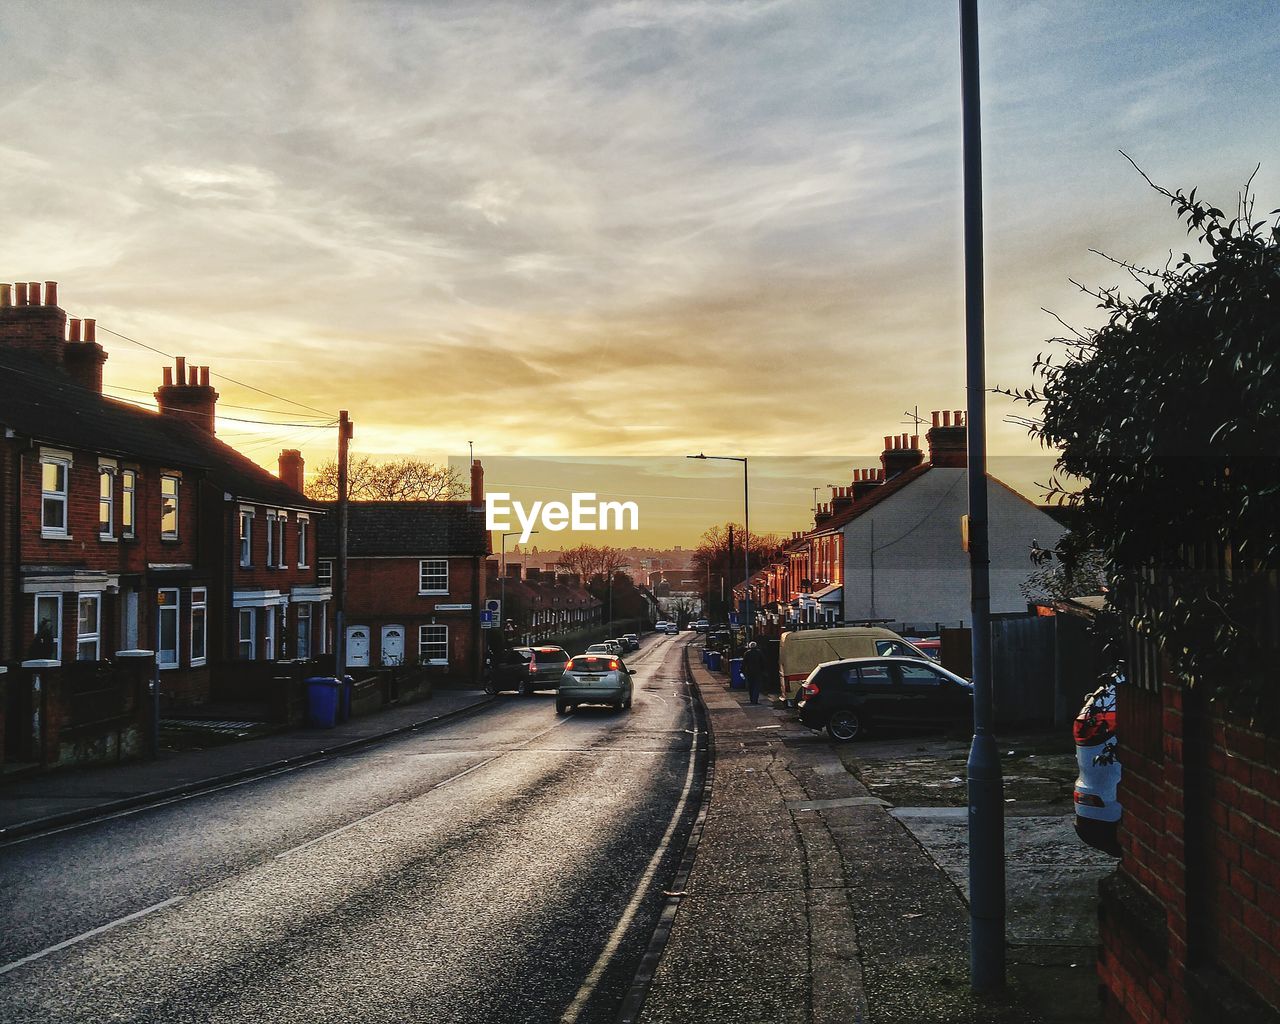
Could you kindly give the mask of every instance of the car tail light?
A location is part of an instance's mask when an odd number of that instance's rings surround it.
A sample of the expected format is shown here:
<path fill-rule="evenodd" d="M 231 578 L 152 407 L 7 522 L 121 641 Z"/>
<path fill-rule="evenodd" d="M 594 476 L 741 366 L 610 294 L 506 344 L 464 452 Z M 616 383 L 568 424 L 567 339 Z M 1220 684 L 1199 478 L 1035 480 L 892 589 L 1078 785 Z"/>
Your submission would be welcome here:
<path fill-rule="evenodd" d="M 571 658 L 565 665 L 564 671 L 568 672 L 574 670 L 574 663 Z"/>
<path fill-rule="evenodd" d="M 609 668 L 612 672 L 618 670 L 619 666 L 619 662 L 615 659 L 609 662 Z"/>
<path fill-rule="evenodd" d="M 537 668 L 536 656 L 532 656 L 528 664 L 528 670 L 530 674 L 534 674 L 536 672 Z"/>
<path fill-rule="evenodd" d="M 1074 803 L 1092 807 L 1103 808 L 1105 805 L 1103 799 L 1093 794 L 1084 794 L 1077 790 L 1073 792 Z"/>
<path fill-rule="evenodd" d="M 819 688 L 816 683 L 806 682 L 800 688 L 800 694 L 801 698 L 807 700 L 816 697 L 819 693 Z"/>

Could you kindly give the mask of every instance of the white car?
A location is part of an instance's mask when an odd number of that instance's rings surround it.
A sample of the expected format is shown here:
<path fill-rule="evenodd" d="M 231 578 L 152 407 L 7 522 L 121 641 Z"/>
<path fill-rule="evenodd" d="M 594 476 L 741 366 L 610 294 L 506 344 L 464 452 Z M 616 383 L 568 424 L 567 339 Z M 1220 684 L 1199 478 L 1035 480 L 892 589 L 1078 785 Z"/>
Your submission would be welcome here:
<path fill-rule="evenodd" d="M 594 654 L 607 655 L 614 658 L 621 658 L 624 653 L 620 644 L 614 640 L 607 640 L 600 643 L 590 645 L 587 650 L 586 654 Z"/>
<path fill-rule="evenodd" d="M 1092 847 L 1115 856 L 1121 855 L 1116 834 L 1123 809 L 1117 798 L 1117 789 L 1121 774 L 1121 766 L 1117 757 L 1116 714 L 1116 684 L 1123 678 L 1119 675 L 1090 694 L 1074 722 L 1073 729 L 1079 774 L 1074 786 L 1075 829 L 1081 840 Z"/>
<path fill-rule="evenodd" d="M 655 623 L 655 632 L 660 633 L 666 633 L 670 624 L 667 620 L 660 620 Z"/>

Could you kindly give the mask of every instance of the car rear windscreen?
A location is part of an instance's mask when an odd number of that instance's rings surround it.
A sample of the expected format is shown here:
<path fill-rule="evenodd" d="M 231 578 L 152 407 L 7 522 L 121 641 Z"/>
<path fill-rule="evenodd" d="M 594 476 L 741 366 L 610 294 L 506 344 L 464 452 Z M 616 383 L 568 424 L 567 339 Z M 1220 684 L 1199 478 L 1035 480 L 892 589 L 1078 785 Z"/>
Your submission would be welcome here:
<path fill-rule="evenodd" d="M 610 666 L 614 663 L 614 659 L 604 656 L 582 655 L 572 659 L 573 672 L 608 672 L 613 670 Z"/>
<path fill-rule="evenodd" d="M 564 662 L 568 660 L 568 654 L 562 649 L 540 649 L 536 649 L 536 657 L 539 663 L 552 662 Z"/>

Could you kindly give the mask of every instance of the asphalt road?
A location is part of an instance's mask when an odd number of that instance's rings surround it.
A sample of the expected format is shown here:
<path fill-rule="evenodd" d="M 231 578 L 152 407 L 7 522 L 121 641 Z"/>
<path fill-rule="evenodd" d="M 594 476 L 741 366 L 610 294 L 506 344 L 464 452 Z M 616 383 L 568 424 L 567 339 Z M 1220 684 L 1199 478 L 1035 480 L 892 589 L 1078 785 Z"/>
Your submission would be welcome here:
<path fill-rule="evenodd" d="M 559 719 L 551 692 L 524 699 L 506 695 L 486 711 L 352 754 L 184 801 L 0 847 L 0 1020 L 7 1024 L 92 1021 L 217 1022 L 612 1022 L 654 927 L 660 891 L 672 874 L 696 805 L 695 718 L 681 663 L 682 641 L 654 637 L 627 661 L 636 673 L 632 712 L 584 709 Z"/>

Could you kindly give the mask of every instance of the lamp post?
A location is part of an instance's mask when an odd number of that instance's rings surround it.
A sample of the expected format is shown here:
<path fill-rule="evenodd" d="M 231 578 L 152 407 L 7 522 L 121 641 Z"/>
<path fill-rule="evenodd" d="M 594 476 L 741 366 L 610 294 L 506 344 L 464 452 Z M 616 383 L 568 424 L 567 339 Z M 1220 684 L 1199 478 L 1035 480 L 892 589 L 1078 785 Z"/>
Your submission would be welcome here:
<path fill-rule="evenodd" d="M 751 602 L 748 582 L 750 578 L 749 561 L 749 502 L 748 461 L 747 457 L 722 456 L 710 456 L 701 453 L 687 456 L 691 459 L 729 461 L 740 462 L 743 467 L 744 499 L 744 529 L 743 546 L 744 568 L 744 600 L 746 604 L 744 619 L 745 637 L 749 641 L 751 637 Z"/>
<path fill-rule="evenodd" d="M 507 610 L 505 602 L 505 587 L 506 571 L 505 548 L 506 539 L 511 536 L 519 536 L 522 531 L 512 531 L 501 534 L 501 565 L 500 588 L 500 613 L 505 621 Z M 505 637 L 505 622 L 498 624 Z M 536 534 L 541 531 L 531 530 L 528 535 Z"/>

